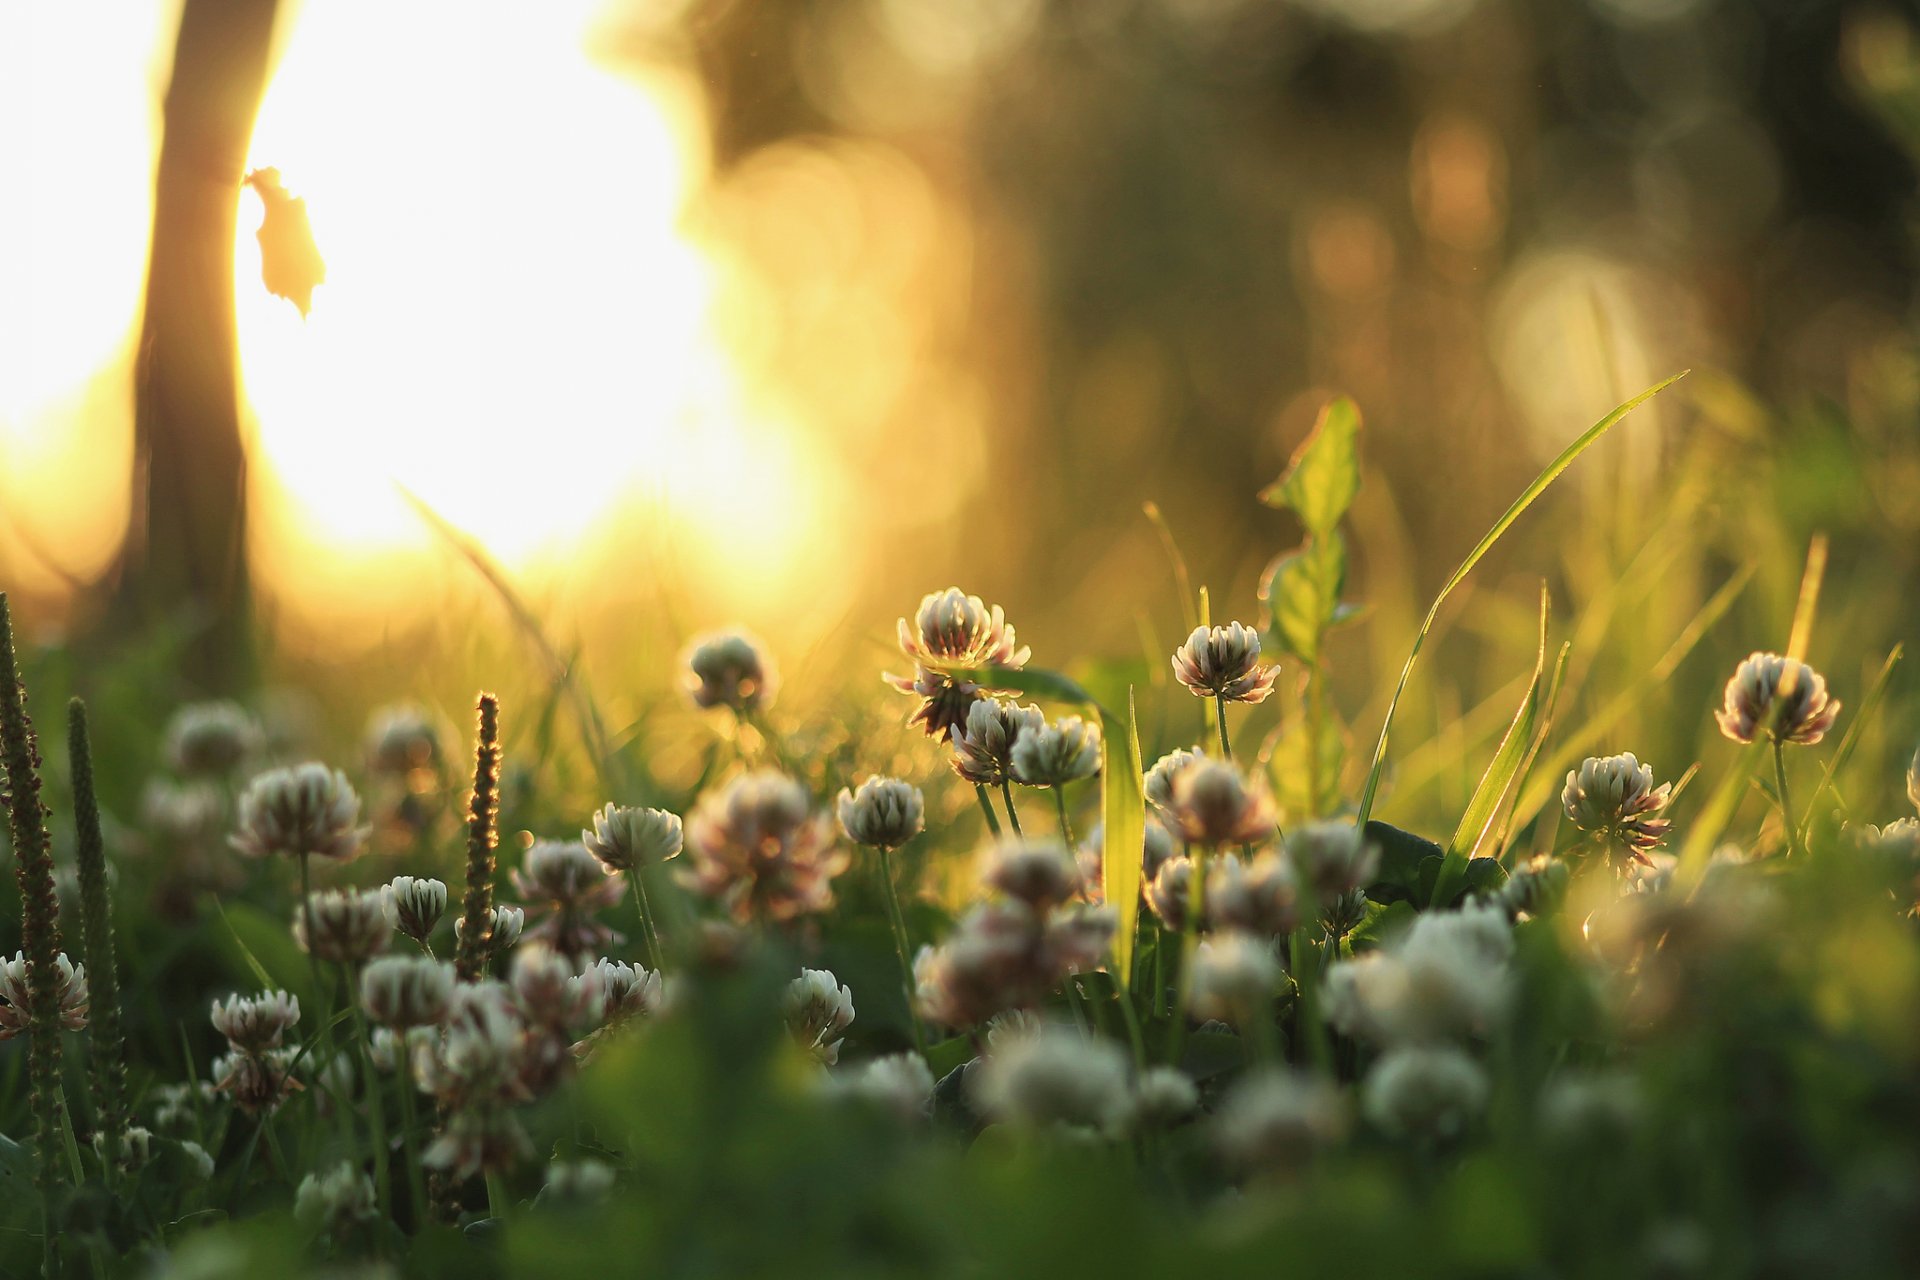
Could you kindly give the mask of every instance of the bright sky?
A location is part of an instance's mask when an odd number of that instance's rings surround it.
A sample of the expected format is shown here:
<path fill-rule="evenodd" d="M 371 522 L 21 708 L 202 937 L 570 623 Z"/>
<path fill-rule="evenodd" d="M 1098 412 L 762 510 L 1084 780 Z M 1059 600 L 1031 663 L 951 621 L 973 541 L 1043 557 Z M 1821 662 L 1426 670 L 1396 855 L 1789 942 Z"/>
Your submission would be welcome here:
<path fill-rule="evenodd" d="M 255 133 L 252 164 L 274 166 L 307 205 L 328 272 L 308 319 L 259 285 L 258 198 L 238 190 L 237 295 L 243 388 L 257 420 L 255 557 L 270 592 L 297 616 L 329 617 L 402 605 L 440 558 L 396 491 L 402 484 L 518 570 L 551 572 L 615 527 L 672 532 L 681 573 L 715 571 L 741 599 L 765 599 L 830 538 L 831 485 L 785 423 L 746 392 L 712 319 L 716 269 L 678 223 L 703 165 L 698 95 L 665 75 L 643 83 L 610 73 L 589 58 L 592 0 L 515 6 L 519 21 L 474 22 L 470 4 L 329 0 L 296 9 Z M 22 532 L 83 576 L 106 562 L 124 519 L 127 364 L 143 277 L 157 104 L 172 41 L 172 6 L 124 2 L 119 22 L 83 5 L 0 5 L 0 171 L 26 200 L 0 199 L 0 548 L 29 573 L 14 544 Z"/>

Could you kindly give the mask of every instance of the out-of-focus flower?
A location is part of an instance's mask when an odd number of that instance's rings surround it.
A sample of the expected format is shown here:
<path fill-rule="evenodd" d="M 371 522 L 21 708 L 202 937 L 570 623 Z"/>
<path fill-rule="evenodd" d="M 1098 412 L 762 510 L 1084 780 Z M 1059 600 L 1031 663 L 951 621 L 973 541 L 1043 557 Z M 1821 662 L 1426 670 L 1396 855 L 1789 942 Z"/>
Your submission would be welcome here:
<path fill-rule="evenodd" d="M 616 1022 L 635 1017 L 654 1016 L 665 1009 L 665 990 L 661 973 L 638 966 L 602 957 L 586 973 L 596 976 L 602 985 L 604 1012 L 609 1021 Z"/>
<path fill-rule="evenodd" d="M 444 883 L 436 879 L 399 876 L 381 889 L 382 909 L 390 925 L 401 934 L 424 946 L 445 911 L 448 900 L 448 889 Z"/>
<path fill-rule="evenodd" d="M 966 1079 L 973 1100 L 983 1113 L 997 1121 L 1031 1127 L 1063 1125 L 1109 1136 L 1122 1132 L 1129 1118 L 1133 1102 L 1125 1053 L 1108 1040 L 1091 1038 L 1068 1030 L 1049 1027 L 1033 1035 L 1019 1037 L 970 1069 Z"/>
<path fill-rule="evenodd" d="M 215 1000 L 211 1007 L 210 1019 L 214 1027 L 239 1052 L 256 1055 L 281 1046 L 284 1033 L 299 1022 L 300 1010 L 297 996 L 276 990 L 249 997 L 231 993 L 224 1001 Z"/>
<path fill-rule="evenodd" d="M 621 883 L 581 842 L 537 840 L 526 851 L 521 866 L 511 873 L 516 891 L 530 903 L 537 903 L 543 918 L 526 936 L 581 964 L 586 957 L 604 949 L 615 937 L 613 930 L 598 921 L 595 914 L 616 904 L 622 895 Z"/>
<path fill-rule="evenodd" d="M 204 1181 L 211 1178 L 215 1171 L 215 1163 L 212 1157 L 199 1143 L 189 1140 L 183 1140 L 178 1143 L 178 1149 L 193 1178 L 199 1181 Z"/>
<path fill-rule="evenodd" d="M 1039 787 L 1061 786 L 1096 774 L 1100 766 L 1100 735 L 1097 727 L 1077 716 L 1068 716 L 1024 732 L 1014 741 L 1011 751 L 1011 769 L 1014 779 L 1027 785 Z"/>
<path fill-rule="evenodd" d="M 1543 855 L 1515 868 L 1495 896 L 1496 903 L 1506 911 L 1511 920 L 1524 915 L 1539 916 L 1558 902 L 1570 878 L 1570 870 L 1564 862 Z"/>
<path fill-rule="evenodd" d="M 251 856 L 319 857 L 342 861 L 353 857 L 361 848 L 367 831 L 359 825 L 360 801 L 344 774 L 316 762 L 270 770 L 255 777 L 239 797 L 233 846 Z"/>
<path fill-rule="evenodd" d="M 1596 1146 L 1621 1142 L 1630 1137 L 1639 1122 L 1643 1108 L 1637 1084 L 1631 1076 L 1618 1072 L 1583 1071 L 1561 1074 L 1549 1082 L 1539 1097 L 1539 1118 L 1541 1131 L 1549 1140 L 1570 1145 Z"/>
<path fill-rule="evenodd" d="M 531 1156 L 533 1147 L 525 1132 L 511 1113 L 499 1106 L 456 1111 L 451 1114 L 445 1127 L 422 1155 L 422 1164 L 446 1171 L 455 1178 L 463 1179 L 507 1168 Z"/>
<path fill-rule="evenodd" d="M 591 1205 L 604 1200 L 616 1181 L 616 1171 L 609 1163 L 593 1159 L 555 1160 L 548 1167 L 545 1182 L 537 1199 L 539 1204 L 560 1203 L 571 1205 Z"/>
<path fill-rule="evenodd" d="M 1023 706 L 987 698 L 969 699 L 964 711 L 964 723 L 952 725 L 947 731 L 954 750 L 952 765 L 956 773 L 966 781 L 981 786 L 998 786 L 1013 778 L 1012 752 L 1021 737 L 1044 727 L 1044 713 L 1036 706 Z"/>
<path fill-rule="evenodd" d="M 1258 631 L 1235 621 L 1224 626 L 1196 627 L 1172 657 L 1172 667 L 1179 681 L 1196 696 L 1222 698 L 1228 701 L 1259 703 L 1269 695 L 1279 671 L 1277 665 L 1259 666 L 1260 640 Z"/>
<path fill-rule="evenodd" d="M 1511 927 L 1503 910 L 1495 904 L 1469 906 L 1459 911 L 1423 914 L 1395 945 L 1333 966 L 1327 973 L 1324 997 L 1327 1021 L 1343 1032 L 1383 1046 L 1435 1042 L 1450 1038 L 1485 1034 L 1506 1014 L 1512 986 L 1508 963 L 1512 947 Z"/>
<path fill-rule="evenodd" d="M 1185 840 L 1209 844 L 1248 843 L 1266 839 L 1275 834 L 1275 813 L 1270 797 L 1262 786 L 1249 786 L 1232 764 L 1222 761 L 1202 760 L 1179 770 L 1173 778 L 1169 810 L 1174 828 Z"/>
<path fill-rule="evenodd" d="M 930 1112 L 935 1081 L 923 1058 L 913 1053 L 899 1053 L 876 1059 L 857 1069 L 828 1077 L 827 1089 L 832 1096 L 860 1100 L 879 1107 L 908 1122 L 924 1119 Z"/>
<path fill-rule="evenodd" d="M 920 789 L 900 779 L 876 776 L 864 780 L 856 790 L 842 789 L 837 799 L 837 812 L 842 831 L 855 843 L 866 847 L 893 850 L 905 844 L 924 829 L 924 800 Z"/>
<path fill-rule="evenodd" d="M 682 822 L 677 815 L 662 809 L 616 806 L 610 803 L 594 815 L 592 829 L 581 831 L 582 846 L 610 873 L 659 864 L 677 857 L 683 846 Z"/>
<path fill-rule="evenodd" d="M 31 1020 L 27 972 L 28 964 L 23 952 L 17 952 L 12 959 L 0 964 L 0 1011 L 0 1042 L 29 1031 Z M 84 965 L 74 965 L 65 953 L 59 953 L 52 978 L 60 1026 L 68 1030 L 83 1030 L 88 1024 L 90 996 Z"/>
<path fill-rule="evenodd" d="M 369 1017 L 375 1024 L 404 1031 L 409 1028 L 436 1025 L 446 1017 L 454 987 L 454 975 L 451 966 L 422 956 L 396 956 L 377 959 L 367 965 L 361 976 L 360 999 Z"/>
<path fill-rule="evenodd" d="M 1349 1119 L 1339 1091 L 1326 1080 L 1297 1070 L 1268 1068 L 1250 1072 L 1227 1093 L 1212 1121 L 1213 1137 L 1217 1149 L 1230 1165 L 1244 1172 L 1283 1175 L 1296 1174 L 1317 1154 L 1338 1144 L 1345 1135 Z"/>
<path fill-rule="evenodd" d="M 1425 1142 L 1441 1141 L 1461 1135 L 1485 1109 L 1490 1087 L 1486 1072 L 1469 1055 L 1452 1046 L 1404 1046 L 1385 1053 L 1372 1067 L 1362 1084 L 1362 1109 L 1368 1121 L 1386 1133 Z"/>
<path fill-rule="evenodd" d="M 522 1058 L 527 1037 L 526 1027 L 507 988 L 495 979 L 456 985 L 440 1034 L 409 1038 L 413 1051 L 412 1068 L 418 1085 L 451 1112 L 478 1111 L 497 1103 L 521 1101 L 528 1095 L 521 1078 Z"/>
<path fill-rule="evenodd" d="M 375 776 L 411 781 L 418 775 L 438 772 L 443 762 L 440 727 L 436 718 L 430 711 L 416 704 L 406 703 L 380 708 L 370 715 L 366 740 L 368 771 Z"/>
<path fill-rule="evenodd" d="M 725 707 L 744 717 L 771 705 L 778 688 L 778 673 L 773 661 L 759 640 L 739 630 L 699 636 L 690 643 L 683 658 L 685 687 L 690 698 L 702 709 Z"/>
<path fill-rule="evenodd" d="M 216 1099 L 217 1092 L 212 1081 L 203 1080 L 191 1083 L 167 1084 L 156 1085 L 149 1093 L 153 1106 L 153 1126 L 161 1130 L 171 1132 L 195 1128 L 197 1115 Z"/>
<path fill-rule="evenodd" d="M 169 767 L 182 777 L 217 780 L 225 778 L 262 749 L 262 734 L 259 724 L 249 712 L 232 701 L 213 701 L 186 705 L 174 713 L 165 732 L 164 751 Z"/>
<path fill-rule="evenodd" d="M 955 677 L 939 670 L 917 665 L 910 677 L 885 676 L 886 681 L 900 691 L 917 696 L 922 700 L 907 720 L 909 725 L 918 725 L 929 737 L 948 740 L 955 729 L 966 724 L 974 706 L 989 698 L 990 691 L 979 683 Z"/>
<path fill-rule="evenodd" d="M 1197 1021 L 1217 1020 L 1243 1031 L 1271 1018 L 1273 998 L 1283 975 L 1270 942 L 1236 931 L 1223 931 L 1200 943 L 1194 958 L 1190 997 L 1190 1012 Z"/>
<path fill-rule="evenodd" d="M 1076 862 L 1080 871 L 1082 896 L 1095 903 L 1104 901 L 1103 883 L 1104 823 L 1095 823 L 1076 851 Z M 1173 836 L 1159 819 L 1149 814 L 1144 825 L 1141 865 L 1143 894 L 1166 861 L 1175 855 Z"/>
<path fill-rule="evenodd" d="M 801 1047 L 824 1066 L 837 1063 L 843 1033 L 855 1018 L 851 989 L 838 983 L 832 971 L 803 968 L 801 975 L 787 986 L 783 999 L 783 1012 L 789 1032 Z"/>
<path fill-rule="evenodd" d="M 1920 813 L 1920 748 L 1917 748 L 1906 775 L 1906 789 L 1909 800 Z"/>
<path fill-rule="evenodd" d="M 1021 900 L 1038 912 L 1043 913 L 1068 901 L 1080 888 L 1078 865 L 1062 843 L 1053 839 L 1012 837 L 988 848 L 981 855 L 980 878 L 982 884 Z"/>
<path fill-rule="evenodd" d="M 381 891 L 326 890 L 310 894 L 304 908 L 296 908 L 293 915 L 293 934 L 299 946 L 321 960 L 351 966 L 359 965 L 385 950 L 392 935 Z"/>
<path fill-rule="evenodd" d="M 1867 824 L 1849 825 L 1845 830 L 1857 847 L 1880 852 L 1895 857 L 1920 861 L 1920 819 L 1904 818 L 1883 825 Z"/>
<path fill-rule="evenodd" d="M 603 1014 L 606 989 L 601 972 L 591 967 L 579 975 L 560 954 L 543 949 L 530 949 L 517 953 L 510 973 L 509 986 L 515 1006 L 526 1024 L 558 1032 L 576 1031 L 600 1023 Z"/>
<path fill-rule="evenodd" d="M 1189 767 L 1208 760 L 1204 753 L 1182 748 L 1168 753 L 1155 762 L 1146 772 L 1143 779 L 1143 789 L 1146 800 L 1158 810 L 1172 824 L 1173 787 L 1175 778 Z"/>
<path fill-rule="evenodd" d="M 1326 901 L 1365 888 L 1378 871 L 1380 856 L 1378 848 L 1365 840 L 1364 835 L 1349 822 L 1325 821 L 1304 825 L 1290 831 L 1285 843 L 1286 852 L 1299 876 L 1313 891 L 1317 900 Z"/>
<path fill-rule="evenodd" d="M 285 1048 L 270 1050 L 258 1055 L 234 1052 L 215 1059 L 212 1068 L 216 1089 L 227 1094 L 241 1111 L 250 1116 L 277 1109 L 292 1093 L 303 1088 L 290 1071 L 293 1054 Z"/>
<path fill-rule="evenodd" d="M 1762 733 L 1772 741 L 1810 745 L 1819 742 L 1833 724 L 1843 704 L 1828 695 L 1825 677 L 1803 662 L 1773 653 L 1756 652 L 1742 662 L 1726 686 L 1723 709 L 1715 714 L 1723 734 L 1737 742 L 1749 743 Z"/>
<path fill-rule="evenodd" d="M 1170 1066 L 1153 1066 L 1140 1073 L 1133 1085 L 1132 1120 L 1136 1125 L 1151 1128 L 1165 1128 L 1183 1121 L 1197 1110 L 1199 1099 L 1197 1086 L 1184 1072 Z"/>
<path fill-rule="evenodd" d="M 1291 861 L 1277 850 L 1264 850 L 1243 866 L 1238 858 L 1226 855 L 1210 862 L 1206 897 L 1208 918 L 1217 927 L 1230 927 L 1273 938 L 1289 933 L 1299 924 L 1298 883 Z"/>
<path fill-rule="evenodd" d="M 686 838 L 692 864 L 689 882 L 697 891 L 724 904 L 741 924 L 759 918 L 782 921 L 824 910 L 832 904 L 831 880 L 848 866 L 847 854 L 834 845 L 832 819 L 812 812 L 805 788 L 775 771 L 761 771 L 738 777 L 717 791 L 705 793 L 687 822 Z"/>
<path fill-rule="evenodd" d="M 1671 821 L 1661 816 L 1671 797 L 1672 783 L 1653 786 L 1653 770 L 1628 753 L 1607 757 L 1590 757 L 1568 773 L 1561 800 L 1569 818 L 1577 828 L 1622 846 L 1631 860 L 1644 862 L 1647 851 L 1657 846 L 1671 827 Z"/>
<path fill-rule="evenodd" d="M 341 1233 L 362 1222 L 370 1221 L 377 1216 L 376 1193 L 372 1181 L 354 1164 L 343 1162 L 327 1172 L 307 1174 L 298 1185 L 295 1196 L 294 1211 L 296 1218 L 311 1231 L 332 1235 Z"/>
<path fill-rule="evenodd" d="M 491 910 L 491 925 L 488 958 L 496 957 L 510 949 L 520 940 L 524 929 L 525 914 L 522 908 L 505 905 L 495 905 Z M 465 921 L 463 917 L 455 917 L 456 939 L 464 933 Z"/>
<path fill-rule="evenodd" d="M 989 608 L 978 598 L 952 588 L 923 597 L 911 627 L 905 618 L 899 620 L 898 635 L 902 653 L 915 664 L 912 676 L 885 675 L 886 681 L 900 691 L 921 697 L 922 702 L 909 721 L 921 725 L 930 736 L 946 739 L 955 727 L 965 725 L 972 707 L 989 692 L 979 684 L 952 676 L 954 670 L 994 666 L 1022 668 L 1030 655 L 1028 648 L 1016 644 L 1014 632 L 998 606 Z"/>
<path fill-rule="evenodd" d="M 1042 913 L 1016 898 L 978 904 L 965 913 L 940 948 L 922 948 L 914 963 L 918 1005 L 931 1021 L 954 1028 L 971 1028 L 1008 1011 L 1037 1009 L 1068 974 L 1092 968 L 1105 956 L 1117 925 L 1113 913 L 1105 908 L 1069 906 Z"/>
<path fill-rule="evenodd" d="M 1185 932 L 1195 873 L 1192 859 L 1182 854 L 1164 860 L 1154 878 L 1143 885 L 1144 896 L 1148 906 L 1167 929 L 1177 933 Z"/>

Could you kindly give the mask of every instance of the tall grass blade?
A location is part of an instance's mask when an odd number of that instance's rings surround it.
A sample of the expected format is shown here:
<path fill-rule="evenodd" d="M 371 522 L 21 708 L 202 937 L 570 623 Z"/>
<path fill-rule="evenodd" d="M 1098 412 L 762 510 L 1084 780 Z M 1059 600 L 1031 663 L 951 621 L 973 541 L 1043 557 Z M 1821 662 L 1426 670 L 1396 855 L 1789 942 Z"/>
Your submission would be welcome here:
<path fill-rule="evenodd" d="M 1531 483 L 1482 538 L 1436 596 L 1416 636 L 1386 712 L 1356 815 L 1356 825 L 1363 827 L 1369 818 L 1384 768 L 1392 722 L 1420 652 L 1445 600 L 1528 507 L 1583 453 L 1620 420 L 1651 397 L 1686 375 L 1686 370 L 1652 386 L 1615 408 L 1583 433 L 1558 456 Z"/>
<path fill-rule="evenodd" d="M 1896 644 L 1885 660 L 1880 671 L 1856 710 L 1837 748 L 1828 760 L 1819 784 L 1814 790 L 1800 827 L 1800 841 L 1804 847 L 1812 828 L 1817 805 L 1822 795 L 1834 791 L 1834 780 L 1857 748 L 1865 728 L 1875 716 L 1884 700 L 1894 669 L 1903 656 L 1904 645 Z"/>

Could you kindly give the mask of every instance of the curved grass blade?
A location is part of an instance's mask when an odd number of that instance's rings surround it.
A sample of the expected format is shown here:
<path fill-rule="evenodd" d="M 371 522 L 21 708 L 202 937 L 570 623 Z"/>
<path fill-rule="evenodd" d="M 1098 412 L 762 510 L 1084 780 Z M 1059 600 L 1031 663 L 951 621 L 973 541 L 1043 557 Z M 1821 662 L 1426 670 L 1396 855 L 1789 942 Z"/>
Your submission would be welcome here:
<path fill-rule="evenodd" d="M 1863 730 L 1876 714 L 1884 700 L 1894 668 L 1903 656 L 1904 646 L 1897 643 L 1887 656 L 1877 677 L 1860 704 L 1838 746 L 1828 760 L 1819 784 L 1814 790 L 1801 823 L 1799 839 L 1804 848 L 1811 832 L 1820 797 L 1830 791 L 1839 799 L 1833 785 L 1835 778 L 1857 748 Z"/>
<path fill-rule="evenodd" d="M 1555 458 L 1508 508 L 1473 549 L 1438 593 L 1418 632 L 1387 709 L 1354 822 L 1362 828 L 1370 816 L 1384 767 L 1392 721 L 1421 649 L 1439 613 L 1442 604 L 1521 514 L 1583 453 L 1622 418 L 1656 394 L 1686 375 L 1685 370 L 1647 389 L 1615 408 L 1583 433 Z"/>

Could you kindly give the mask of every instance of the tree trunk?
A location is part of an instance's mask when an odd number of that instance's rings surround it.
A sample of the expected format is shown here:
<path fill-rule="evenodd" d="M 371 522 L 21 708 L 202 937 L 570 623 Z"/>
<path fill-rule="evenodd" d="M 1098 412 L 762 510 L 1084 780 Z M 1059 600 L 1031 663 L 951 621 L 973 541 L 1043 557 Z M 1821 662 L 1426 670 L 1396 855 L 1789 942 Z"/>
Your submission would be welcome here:
<path fill-rule="evenodd" d="M 233 268 L 237 207 L 253 125 L 268 74 L 277 0 L 185 0 L 164 111 L 145 307 L 136 370 L 133 511 L 118 589 L 118 619 L 138 625 L 183 621 L 192 631 L 183 676 L 202 693 L 238 692 L 253 676 L 245 529 L 246 460 L 241 437 Z"/>

